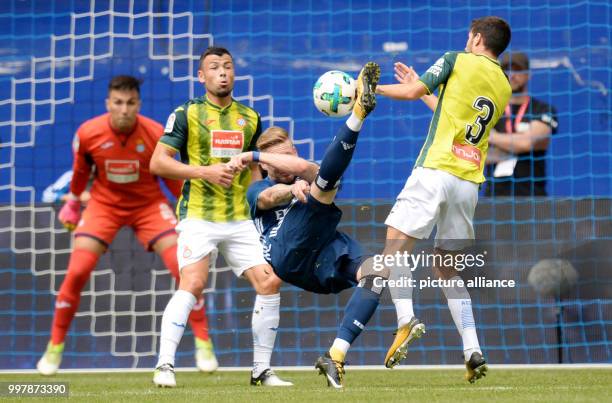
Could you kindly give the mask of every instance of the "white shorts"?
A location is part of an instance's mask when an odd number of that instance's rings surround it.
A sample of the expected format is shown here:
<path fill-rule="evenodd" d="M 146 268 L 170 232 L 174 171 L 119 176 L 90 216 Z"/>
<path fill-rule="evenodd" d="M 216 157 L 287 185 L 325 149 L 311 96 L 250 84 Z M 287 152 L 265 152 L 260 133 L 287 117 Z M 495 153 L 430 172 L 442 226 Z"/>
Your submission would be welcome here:
<path fill-rule="evenodd" d="M 461 179 L 445 171 L 421 167 L 417 167 L 412 172 L 385 222 L 386 225 L 397 229 L 406 235 L 419 239 L 428 239 L 435 225 L 437 226 L 436 241 L 436 247 L 449 251 L 458 250 L 469 245 L 474 238 L 473 218 L 478 198 L 479 185 L 475 183 Z"/>
<path fill-rule="evenodd" d="M 181 221 L 176 228 L 178 234 L 177 251 L 179 270 L 188 265 L 198 262 L 210 254 L 210 264 L 213 268 L 219 251 L 236 276 L 240 277 L 246 270 L 258 265 L 268 264 L 263 257 L 263 248 L 259 240 L 259 235 L 252 220 L 223 223 L 219 223 L 189 218 Z"/>

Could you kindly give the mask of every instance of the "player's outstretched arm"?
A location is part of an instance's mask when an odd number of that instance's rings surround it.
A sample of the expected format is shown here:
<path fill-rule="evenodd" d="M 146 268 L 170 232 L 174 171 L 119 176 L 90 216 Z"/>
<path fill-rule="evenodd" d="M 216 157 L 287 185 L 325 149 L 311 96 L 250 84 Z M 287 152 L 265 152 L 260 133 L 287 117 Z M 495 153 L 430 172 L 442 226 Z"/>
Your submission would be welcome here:
<path fill-rule="evenodd" d="M 230 186 L 234 176 L 234 171 L 226 164 L 216 164 L 208 166 L 196 166 L 188 165 L 174 159 L 176 152 L 173 148 L 167 146 L 162 143 L 158 143 L 155 149 L 150 162 L 150 171 L 155 175 L 171 179 L 202 179 L 212 183 L 217 184 L 226 188 Z"/>
<path fill-rule="evenodd" d="M 418 81 L 419 77 L 415 70 L 410 66 L 405 65 L 405 64 L 397 61 L 394 65 L 394 71 L 396 80 L 400 83 L 405 84 L 410 84 L 414 82 Z M 420 98 L 432 111 L 435 111 L 438 101 L 438 97 L 434 95 L 425 95 Z"/>
<path fill-rule="evenodd" d="M 418 76 L 413 69 L 400 62 L 394 63 L 394 74 L 399 84 L 379 85 L 376 88 L 376 93 L 393 99 L 402 100 L 416 100 L 428 94 L 428 90 L 423 82 L 419 81 Z"/>
<path fill-rule="evenodd" d="M 317 174 L 319 169 L 318 165 L 296 156 L 291 155 L 262 152 L 258 152 L 258 161 L 269 165 L 281 171 L 286 172 L 304 179 L 310 183 L 315 180 Z M 253 162 L 253 152 L 246 152 L 231 158 L 229 165 L 236 169 L 244 169 L 249 164 Z"/>

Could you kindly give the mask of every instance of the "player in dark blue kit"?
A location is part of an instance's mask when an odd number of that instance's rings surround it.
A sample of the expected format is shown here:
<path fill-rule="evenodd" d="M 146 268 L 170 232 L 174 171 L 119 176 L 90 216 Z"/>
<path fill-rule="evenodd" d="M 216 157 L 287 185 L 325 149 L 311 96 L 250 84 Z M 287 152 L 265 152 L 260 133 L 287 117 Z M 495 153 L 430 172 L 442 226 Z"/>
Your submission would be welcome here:
<path fill-rule="evenodd" d="M 330 351 L 318 359 L 315 366 L 327 379 L 328 385 L 337 388 L 343 388 L 344 358 L 350 345 L 360 333 L 377 308 L 382 288 L 374 285 L 375 272 L 366 268 L 371 261 L 357 242 L 336 229 L 343 214 L 334 203 L 340 178 L 350 163 L 364 119 L 376 107 L 375 90 L 380 74 L 379 65 L 370 61 L 364 66 L 357 80 L 356 102 L 351 115 L 344 126 L 338 132 L 325 153 L 320 167 L 299 157 L 287 133 L 281 128 L 271 127 L 262 134 L 257 142 L 258 152 L 247 152 L 234 157 L 230 163 L 236 169 L 241 169 L 253 161 L 259 161 L 260 165 L 268 174 L 267 178 L 251 185 L 247 193 L 252 217 L 261 236 L 265 257 L 282 280 L 314 293 L 336 293 L 359 284 L 347 306 L 344 318 Z"/>

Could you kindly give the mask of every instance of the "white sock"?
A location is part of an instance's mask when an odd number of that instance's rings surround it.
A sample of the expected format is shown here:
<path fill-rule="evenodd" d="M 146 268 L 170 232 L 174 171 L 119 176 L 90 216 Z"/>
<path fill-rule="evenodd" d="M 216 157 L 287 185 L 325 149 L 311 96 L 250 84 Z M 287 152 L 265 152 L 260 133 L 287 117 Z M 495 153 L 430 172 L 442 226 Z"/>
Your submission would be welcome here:
<path fill-rule="evenodd" d="M 197 300 L 195 296 L 189 292 L 182 290 L 177 290 L 168 303 L 163 313 L 161 329 L 159 357 L 156 367 L 166 364 L 170 364 L 174 366 L 176 350 L 184 332 L 188 317 Z"/>
<path fill-rule="evenodd" d="M 465 361 L 468 361 L 473 352 L 481 352 L 476 331 L 475 322 L 472 309 L 471 299 L 466 288 L 455 287 L 450 290 L 443 288 L 444 293 L 447 298 L 447 303 L 457 329 L 462 338 Z M 456 280 L 460 278 L 456 276 L 450 280 Z"/>
<path fill-rule="evenodd" d="M 339 338 L 335 338 L 330 350 L 335 349 L 341 352 L 345 355 L 346 355 L 350 347 L 350 343 L 345 340 Z"/>
<path fill-rule="evenodd" d="M 400 299 L 391 299 L 395 305 L 397 316 L 398 324 L 398 328 L 399 328 L 409 323 L 411 319 L 415 316 L 413 309 L 413 302 L 411 298 L 410 299 L 406 298 Z"/>
<path fill-rule="evenodd" d="M 254 353 L 253 357 L 254 365 L 252 373 L 254 377 L 259 376 L 262 372 L 270 367 L 270 362 L 280 318 L 280 294 L 274 294 L 272 295 L 257 295 L 253 309 L 252 322 Z"/>
<path fill-rule="evenodd" d="M 363 120 L 362 120 L 352 112 L 348 119 L 347 118 L 346 124 L 349 129 L 355 132 L 359 132 L 361 129 L 363 124 Z"/>

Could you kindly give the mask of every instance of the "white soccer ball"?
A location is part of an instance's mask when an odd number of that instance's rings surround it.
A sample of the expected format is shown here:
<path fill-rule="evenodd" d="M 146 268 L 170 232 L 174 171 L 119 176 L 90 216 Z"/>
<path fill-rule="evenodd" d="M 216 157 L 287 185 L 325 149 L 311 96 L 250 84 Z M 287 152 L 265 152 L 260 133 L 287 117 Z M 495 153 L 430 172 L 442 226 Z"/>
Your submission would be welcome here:
<path fill-rule="evenodd" d="M 316 108 L 324 114 L 333 117 L 341 117 L 351 113 L 356 97 L 356 82 L 349 74 L 336 70 L 325 72 L 316 82 L 313 89 L 313 98 Z"/>

